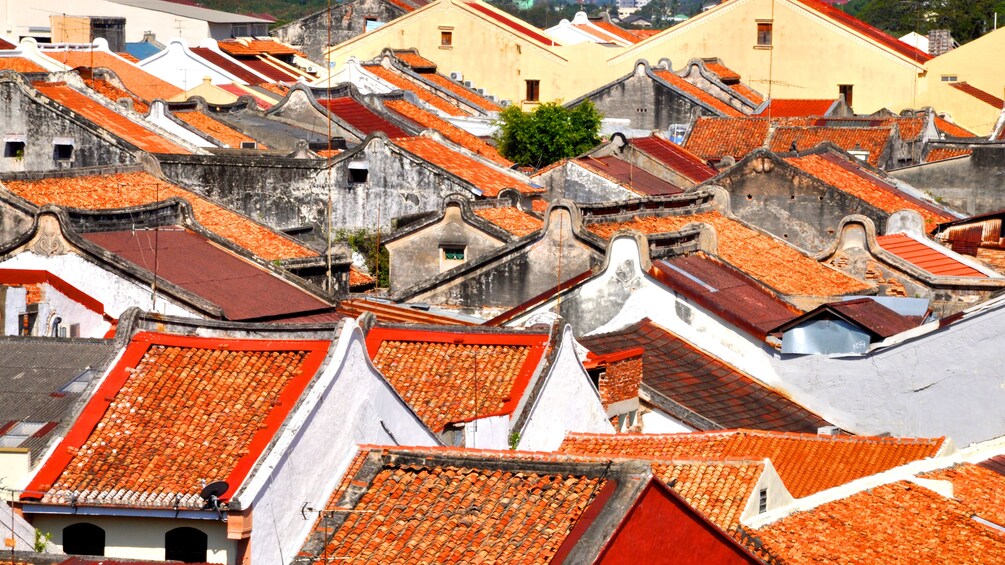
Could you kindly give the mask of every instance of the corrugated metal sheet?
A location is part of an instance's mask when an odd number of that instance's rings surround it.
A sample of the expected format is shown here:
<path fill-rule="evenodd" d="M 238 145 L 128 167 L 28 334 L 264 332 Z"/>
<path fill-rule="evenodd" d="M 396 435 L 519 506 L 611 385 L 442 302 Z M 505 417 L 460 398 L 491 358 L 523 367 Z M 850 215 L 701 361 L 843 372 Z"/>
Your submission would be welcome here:
<path fill-rule="evenodd" d="M 803 324 L 788 331 L 783 336 L 781 353 L 786 354 L 833 354 L 852 353 L 863 354 L 867 352 L 871 342 L 870 335 L 854 325 L 839 319 L 819 319 Z"/>
<path fill-rule="evenodd" d="M 349 97 L 332 99 L 322 99 L 317 101 L 323 106 L 340 118 L 354 127 L 365 135 L 369 135 L 378 131 L 382 131 L 390 138 L 406 137 L 408 134 L 390 122 L 381 117 L 363 105 Z"/>

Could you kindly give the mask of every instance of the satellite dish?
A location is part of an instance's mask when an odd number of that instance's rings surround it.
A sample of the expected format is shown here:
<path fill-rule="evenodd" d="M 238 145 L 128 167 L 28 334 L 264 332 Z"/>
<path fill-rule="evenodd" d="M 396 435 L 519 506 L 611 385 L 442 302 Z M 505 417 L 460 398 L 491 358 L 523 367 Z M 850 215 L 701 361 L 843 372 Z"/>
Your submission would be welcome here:
<path fill-rule="evenodd" d="M 215 481 L 204 486 L 199 495 L 208 503 L 224 494 L 229 488 L 229 484 L 225 481 Z"/>

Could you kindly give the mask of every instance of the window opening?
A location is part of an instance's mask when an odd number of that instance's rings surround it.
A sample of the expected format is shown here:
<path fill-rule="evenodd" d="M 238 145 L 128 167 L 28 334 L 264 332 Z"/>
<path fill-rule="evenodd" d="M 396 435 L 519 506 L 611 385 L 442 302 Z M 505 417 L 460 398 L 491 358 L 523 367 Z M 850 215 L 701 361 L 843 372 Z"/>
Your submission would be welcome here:
<path fill-rule="evenodd" d="M 757 22 L 757 46 L 772 46 L 772 38 L 773 24 L 770 22 Z"/>
<path fill-rule="evenodd" d="M 95 525 L 88 523 L 78 523 L 63 528 L 63 549 L 64 553 L 72 555 L 83 555 L 104 556 L 105 550 L 105 531 L 101 528 Z"/>
<path fill-rule="evenodd" d="M 453 45 L 452 40 L 452 31 L 440 31 L 441 38 L 440 45 L 442 47 L 450 47 Z"/>
<path fill-rule="evenodd" d="M 839 94 L 844 100 L 846 104 L 850 107 L 853 103 L 853 85 L 849 85 L 839 85 Z"/>
<path fill-rule="evenodd" d="M 758 514 L 766 512 L 767 508 L 767 488 L 760 488 L 758 494 Z"/>
<path fill-rule="evenodd" d="M 540 80 L 526 80 L 526 95 L 525 100 L 531 102 L 535 102 L 539 101 L 540 95 Z"/>
<path fill-rule="evenodd" d="M 207 534 L 195 528 L 187 527 L 178 527 L 165 533 L 165 560 L 181 561 L 185 563 L 201 563 L 207 561 L 208 539 Z"/>
<path fill-rule="evenodd" d="M 4 157 L 11 158 L 9 157 L 18 158 L 23 158 L 26 146 L 25 141 L 6 141 L 4 147 Z"/>
<path fill-rule="evenodd" d="M 465 248 L 462 246 L 443 246 L 444 259 L 448 260 L 463 261 L 465 258 Z"/>

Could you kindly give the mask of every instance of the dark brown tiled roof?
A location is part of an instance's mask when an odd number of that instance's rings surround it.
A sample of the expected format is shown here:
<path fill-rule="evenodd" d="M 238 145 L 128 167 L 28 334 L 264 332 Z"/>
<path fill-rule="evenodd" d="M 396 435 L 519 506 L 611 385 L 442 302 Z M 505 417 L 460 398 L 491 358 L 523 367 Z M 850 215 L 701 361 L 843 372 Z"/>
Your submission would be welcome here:
<path fill-rule="evenodd" d="M 660 136 L 654 134 L 647 137 L 632 139 L 631 145 L 661 162 L 669 168 L 681 174 L 698 184 L 716 175 L 716 171 L 712 168 L 702 159 L 693 153 L 674 143 Z"/>
<path fill-rule="evenodd" d="M 675 403 L 720 427 L 784 431 L 814 432 L 828 422 L 749 376 L 692 346 L 671 332 L 646 319 L 624 329 L 614 332 L 583 337 L 579 340 L 585 347 L 597 353 L 605 354 L 637 347 L 643 348 L 643 384 Z"/>
<path fill-rule="evenodd" d="M 250 84 L 257 84 L 264 81 L 262 77 L 254 73 L 234 59 L 208 48 L 197 48 L 190 48 L 193 53 L 210 63 L 219 67 L 225 71 Z"/>
<path fill-rule="evenodd" d="M 575 159 L 576 163 L 594 173 L 607 178 L 632 191 L 645 196 L 660 196 L 678 194 L 682 193 L 683 189 L 652 174 L 626 161 L 613 156 L 595 157 L 588 156 Z"/>
<path fill-rule="evenodd" d="M 920 319 L 903 316 L 884 306 L 877 301 L 870 298 L 861 298 L 846 301 L 824 304 L 800 317 L 779 327 L 780 332 L 809 320 L 818 319 L 822 317 L 831 318 L 835 316 L 842 318 L 863 328 L 880 339 L 885 339 L 889 337 L 917 327 Z"/>

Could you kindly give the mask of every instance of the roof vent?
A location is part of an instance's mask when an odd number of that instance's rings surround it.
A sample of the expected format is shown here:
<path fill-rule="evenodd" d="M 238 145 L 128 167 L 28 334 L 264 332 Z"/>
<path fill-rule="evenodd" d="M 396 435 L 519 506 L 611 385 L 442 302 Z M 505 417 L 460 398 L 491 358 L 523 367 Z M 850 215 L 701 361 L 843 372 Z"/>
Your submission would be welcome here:
<path fill-rule="evenodd" d="M 818 428 L 817 433 L 820 436 L 836 436 L 840 434 L 841 430 L 838 426 L 826 426 Z"/>

